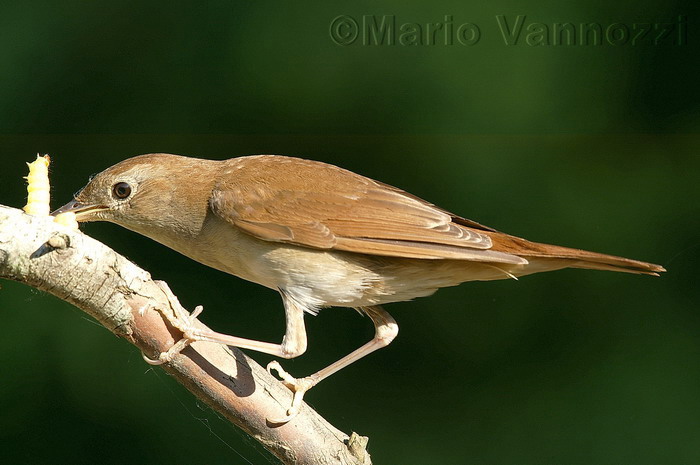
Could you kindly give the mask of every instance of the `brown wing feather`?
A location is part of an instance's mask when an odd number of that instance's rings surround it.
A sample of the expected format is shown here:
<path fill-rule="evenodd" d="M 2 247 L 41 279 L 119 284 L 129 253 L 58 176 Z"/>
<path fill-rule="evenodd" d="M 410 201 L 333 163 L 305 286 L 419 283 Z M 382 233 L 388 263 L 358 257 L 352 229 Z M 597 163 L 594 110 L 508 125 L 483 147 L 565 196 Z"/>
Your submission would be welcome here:
<path fill-rule="evenodd" d="M 284 242 L 313 248 L 341 250 L 378 255 L 430 259 L 455 259 L 518 264 L 526 264 L 527 260 L 512 254 L 488 250 L 493 245 L 490 237 L 483 232 L 491 229 L 451 214 L 405 192 L 331 165 L 307 160 L 277 156 L 254 156 L 233 159 L 226 162 L 221 182 L 215 186 L 210 202 L 211 208 L 217 215 L 248 233 L 262 240 Z M 467 224 L 481 227 L 484 231 L 470 228 Z"/>

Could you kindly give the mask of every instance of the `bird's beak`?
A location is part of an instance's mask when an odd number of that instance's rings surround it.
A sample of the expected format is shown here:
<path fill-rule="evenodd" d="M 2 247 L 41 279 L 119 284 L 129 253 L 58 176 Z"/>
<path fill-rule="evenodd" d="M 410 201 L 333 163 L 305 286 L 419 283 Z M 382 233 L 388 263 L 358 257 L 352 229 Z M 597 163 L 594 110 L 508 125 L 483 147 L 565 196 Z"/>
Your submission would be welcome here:
<path fill-rule="evenodd" d="M 84 204 L 74 199 L 51 213 L 52 217 L 61 213 L 72 212 L 76 214 L 76 221 L 90 221 L 92 214 L 101 211 L 108 210 L 108 208 L 102 205 Z"/>

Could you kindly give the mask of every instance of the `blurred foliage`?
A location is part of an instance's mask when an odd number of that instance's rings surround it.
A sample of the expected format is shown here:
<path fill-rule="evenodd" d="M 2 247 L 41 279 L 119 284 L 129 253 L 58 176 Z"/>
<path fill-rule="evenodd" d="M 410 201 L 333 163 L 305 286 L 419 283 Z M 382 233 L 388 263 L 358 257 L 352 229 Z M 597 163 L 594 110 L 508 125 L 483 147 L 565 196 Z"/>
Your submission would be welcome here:
<path fill-rule="evenodd" d="M 402 330 L 394 344 L 326 380 L 308 395 L 308 401 L 337 427 L 370 436 L 369 449 L 377 464 L 633 464 L 700 462 L 700 365 L 700 290 L 694 265 L 700 261 L 700 160 L 697 7 L 689 2 L 496 2 L 484 6 L 453 2 L 359 2 L 349 7 L 325 2 L 110 2 L 4 2 L 0 8 L 0 204 L 23 206 L 25 165 L 38 151 L 51 153 L 54 206 L 66 201 L 91 175 L 128 156 L 161 151 L 215 159 L 263 152 L 296 155 L 337 164 L 408 190 L 446 208 L 502 230 L 534 239 L 662 263 L 670 271 L 660 279 L 573 269 L 511 281 L 467 284 L 415 302 L 389 305 Z M 67 304 L 14 282 L 1 282 L 0 303 L 4 325 L 0 348 L 0 460 L 4 463 L 275 463 L 261 447 L 202 405 L 159 370 L 147 367 L 139 353 Z M 82 228 L 170 284 L 185 306 L 205 305 L 203 320 L 219 331 L 278 342 L 284 330 L 281 302 L 275 293 L 202 266 L 144 238 L 106 223 Z M 687 18 L 686 45 L 505 46 L 495 17 L 527 15 L 526 22 L 677 23 L 680 14 Z M 344 13 L 361 22 L 362 15 L 395 15 L 397 24 L 439 22 L 451 14 L 455 26 L 467 21 L 479 25 L 482 37 L 477 45 L 339 46 L 329 36 L 330 21 Z M 302 376 L 358 346 L 372 335 L 370 322 L 345 309 L 331 309 L 308 321 L 310 352 L 282 365 Z M 253 354 L 262 364 L 270 358 Z"/>

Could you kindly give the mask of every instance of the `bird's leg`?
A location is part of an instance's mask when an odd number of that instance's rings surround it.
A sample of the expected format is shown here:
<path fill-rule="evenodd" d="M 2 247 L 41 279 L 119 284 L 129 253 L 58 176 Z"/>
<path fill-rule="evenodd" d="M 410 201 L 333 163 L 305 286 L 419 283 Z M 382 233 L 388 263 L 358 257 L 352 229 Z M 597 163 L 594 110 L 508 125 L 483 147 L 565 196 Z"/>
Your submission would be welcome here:
<path fill-rule="evenodd" d="M 293 377 L 283 369 L 277 361 L 270 362 L 267 367 L 269 372 L 276 371 L 286 386 L 293 390 L 293 399 L 291 407 L 286 411 L 286 416 L 278 419 L 267 419 L 273 423 L 283 423 L 287 422 L 297 415 L 305 393 L 311 388 L 329 376 L 376 350 L 384 347 L 391 343 L 398 333 L 398 325 L 390 314 L 377 305 L 373 307 L 362 307 L 360 310 L 370 317 L 375 327 L 375 335 L 373 339 L 356 350 L 330 365 L 307 377 L 298 379 Z"/>
<path fill-rule="evenodd" d="M 169 322 L 183 333 L 182 339 L 172 346 L 168 351 L 161 353 L 157 360 L 148 359 L 144 354 L 144 358 L 149 364 L 158 365 L 172 361 L 175 356 L 192 342 L 203 341 L 218 343 L 245 349 L 249 349 L 285 358 L 293 358 L 300 355 L 306 350 L 307 340 L 304 322 L 304 307 L 282 292 L 286 319 L 286 332 L 281 344 L 276 344 L 227 335 L 210 330 L 197 327 L 194 320 L 202 312 L 202 307 L 198 306 L 191 315 L 182 307 L 167 286 L 161 286 L 173 305 L 175 316 L 164 313 Z"/>

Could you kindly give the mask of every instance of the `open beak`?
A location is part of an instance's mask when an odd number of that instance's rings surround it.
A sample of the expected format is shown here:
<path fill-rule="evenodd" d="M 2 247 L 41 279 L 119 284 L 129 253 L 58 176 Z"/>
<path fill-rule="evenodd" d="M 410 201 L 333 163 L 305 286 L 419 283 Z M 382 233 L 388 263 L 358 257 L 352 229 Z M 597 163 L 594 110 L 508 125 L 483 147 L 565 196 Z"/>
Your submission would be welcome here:
<path fill-rule="evenodd" d="M 107 210 L 109 208 L 99 205 L 84 204 L 74 199 L 51 213 L 52 217 L 61 213 L 72 212 L 76 214 L 76 221 L 82 221 L 89 220 L 89 216 L 96 212 Z"/>

